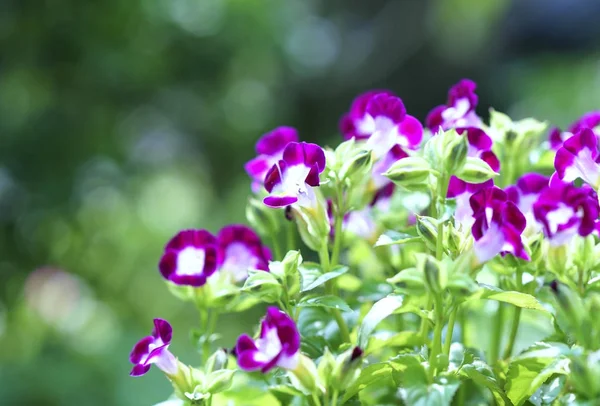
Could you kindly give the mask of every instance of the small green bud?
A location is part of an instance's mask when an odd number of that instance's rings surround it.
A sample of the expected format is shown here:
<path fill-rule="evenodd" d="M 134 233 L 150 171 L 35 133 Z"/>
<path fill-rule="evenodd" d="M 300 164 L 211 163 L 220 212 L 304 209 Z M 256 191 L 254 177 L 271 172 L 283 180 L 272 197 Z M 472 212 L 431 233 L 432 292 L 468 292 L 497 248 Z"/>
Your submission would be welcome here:
<path fill-rule="evenodd" d="M 226 350 L 221 348 L 216 351 L 210 356 L 205 365 L 205 369 L 206 373 L 210 373 L 219 370 L 223 369 L 227 366 L 228 360 L 228 355 Z"/>
<path fill-rule="evenodd" d="M 250 225 L 262 236 L 267 236 L 274 235 L 280 229 L 280 223 L 278 219 L 278 211 L 268 207 L 260 200 L 254 198 L 250 198 L 246 207 L 246 217 Z"/>
<path fill-rule="evenodd" d="M 547 253 L 546 258 L 546 265 L 549 270 L 556 275 L 560 276 L 564 275 L 566 270 L 570 267 L 570 261 L 568 253 L 568 247 L 565 243 L 565 245 L 557 246 L 548 245 Z"/>
<path fill-rule="evenodd" d="M 417 219 L 417 223 L 416 228 L 417 232 L 424 242 L 428 249 L 434 251 L 436 250 L 437 238 L 438 234 L 437 227 L 437 220 L 431 217 L 426 216 L 422 216 L 416 215 Z"/>
<path fill-rule="evenodd" d="M 550 287 L 555 296 L 560 307 L 560 310 L 571 327 L 577 339 L 583 343 L 585 343 L 585 338 L 581 336 L 586 312 L 584 305 L 580 297 L 567 286 L 555 280 L 550 285 Z"/>
<path fill-rule="evenodd" d="M 414 156 L 416 157 L 406 157 L 401 159 L 394 163 L 384 175 L 398 185 L 407 188 L 417 185 L 421 186 L 429 177 L 431 170 L 429 163 L 423 158 Z"/>
<path fill-rule="evenodd" d="M 467 137 L 460 135 L 454 130 L 451 130 L 444 133 L 443 137 L 445 137 L 443 151 L 444 172 L 447 174 L 454 174 L 461 171 L 465 165 L 467 160 L 468 146 Z"/>
<path fill-rule="evenodd" d="M 273 303 L 278 301 L 281 297 L 283 292 L 283 288 L 279 280 L 269 272 L 267 272 L 260 270 L 249 270 L 249 276 L 246 280 L 244 285 L 242 291 L 250 294 L 267 303 Z"/>
<path fill-rule="evenodd" d="M 352 179 L 356 177 L 359 183 L 365 175 L 369 175 L 372 167 L 372 155 L 371 151 L 363 150 L 357 150 L 355 153 L 348 157 L 343 159 L 343 164 L 339 172 L 338 179 L 342 181 L 347 178 Z"/>
<path fill-rule="evenodd" d="M 331 227 L 327 213 L 326 205 L 325 201 L 318 191 L 315 190 L 316 199 L 313 207 L 298 206 L 294 205 L 292 209 L 293 215 L 297 225 L 300 236 L 304 243 L 311 249 L 318 252 L 324 244 L 327 244 Z"/>
<path fill-rule="evenodd" d="M 467 274 L 461 274 L 463 273 L 450 276 L 447 285 L 448 290 L 450 291 L 453 297 L 465 297 L 469 296 L 474 293 L 479 289 L 479 285 Z"/>
<path fill-rule="evenodd" d="M 274 261 L 269 264 L 270 273 L 276 276 L 283 285 L 287 291 L 289 296 L 291 297 L 298 293 L 300 289 L 300 274 L 298 268 L 302 261 L 302 257 L 299 251 L 289 251 L 282 261 Z"/>
<path fill-rule="evenodd" d="M 358 378 L 361 372 L 360 368 L 363 362 L 363 353 L 362 349 L 358 347 L 350 349 L 339 355 L 335 362 L 335 366 L 332 372 L 331 386 L 338 391 L 343 391 L 353 384 Z"/>
<path fill-rule="evenodd" d="M 325 389 L 320 381 L 318 372 L 314 362 L 309 358 L 303 354 L 299 353 L 299 361 L 297 367 L 293 370 L 288 370 L 288 376 L 290 379 L 292 386 L 306 394 L 315 394 L 319 395 L 325 392 Z"/>
<path fill-rule="evenodd" d="M 466 182 L 473 183 L 482 183 L 498 175 L 497 173 L 493 171 L 489 164 L 483 160 L 479 158 L 473 157 L 467 157 L 464 165 L 462 169 L 455 175 L 460 179 Z"/>
<path fill-rule="evenodd" d="M 423 273 L 426 287 L 431 293 L 436 294 L 440 293 L 446 288 L 448 280 L 446 267 L 430 255 L 422 254 L 417 254 L 417 269 Z"/>
<path fill-rule="evenodd" d="M 233 377 L 237 370 L 223 369 L 219 369 L 207 375 L 205 387 L 205 391 L 211 394 L 215 394 L 226 390 L 230 388 L 232 384 Z"/>
<path fill-rule="evenodd" d="M 411 295 L 420 296 L 424 295 L 426 291 L 423 272 L 415 268 L 408 268 L 401 271 L 391 278 L 387 278 L 387 282 L 394 285 L 403 293 Z"/>
<path fill-rule="evenodd" d="M 328 347 L 326 347 L 323 355 L 320 360 L 317 368 L 318 374 L 323 386 L 327 388 L 334 382 L 335 378 L 332 373 L 336 363 L 336 360 L 334 356 L 330 351 Z"/>

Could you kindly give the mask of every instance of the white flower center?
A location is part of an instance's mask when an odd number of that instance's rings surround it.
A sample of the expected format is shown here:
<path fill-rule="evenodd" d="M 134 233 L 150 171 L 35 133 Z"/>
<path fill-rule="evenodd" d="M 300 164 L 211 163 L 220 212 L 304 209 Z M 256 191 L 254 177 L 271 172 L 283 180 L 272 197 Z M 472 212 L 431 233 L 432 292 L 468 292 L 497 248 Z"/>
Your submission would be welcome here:
<path fill-rule="evenodd" d="M 182 275 L 194 275 L 202 273 L 204 267 L 205 259 L 205 250 L 193 247 L 187 247 L 180 252 L 177 259 L 177 274 Z"/>
<path fill-rule="evenodd" d="M 262 362 L 266 362 L 270 361 L 274 358 L 280 353 L 282 349 L 282 345 L 277 333 L 277 328 L 272 328 L 267 330 L 264 338 L 260 338 L 256 340 L 256 345 L 258 349 L 258 352 L 255 357 L 257 361 Z"/>
<path fill-rule="evenodd" d="M 236 282 L 241 281 L 246 279 L 248 275 L 248 270 L 256 268 L 259 260 L 246 247 L 243 243 L 235 242 L 228 246 L 225 253 L 225 260 L 222 266 L 222 270 L 229 273 Z"/>

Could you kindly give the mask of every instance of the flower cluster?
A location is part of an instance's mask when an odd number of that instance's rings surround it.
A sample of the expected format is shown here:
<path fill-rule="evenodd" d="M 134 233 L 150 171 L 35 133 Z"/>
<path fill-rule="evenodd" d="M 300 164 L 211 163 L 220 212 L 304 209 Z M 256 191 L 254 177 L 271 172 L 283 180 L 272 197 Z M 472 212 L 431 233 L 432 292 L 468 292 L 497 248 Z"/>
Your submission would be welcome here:
<path fill-rule="evenodd" d="M 192 302 L 199 312 L 201 327 L 191 332 L 202 358 L 202 367 L 185 366 L 169 350 L 173 331 L 167 320 L 155 319 L 153 333 L 139 341 L 131 351 L 132 376 L 144 375 L 154 363 L 173 384 L 177 404 L 210 404 L 215 396 L 227 404 L 300 404 L 305 405 L 452 404 L 598 404 L 600 400 L 600 329 L 592 318 L 600 309 L 600 206 L 597 194 L 600 187 L 600 111 L 587 113 L 563 132 L 555 127 L 543 141 L 545 124 L 529 118 L 514 123 L 507 115 L 491 110 L 489 121 L 477 113 L 478 98 L 474 81 L 463 79 L 449 89 L 447 102 L 431 110 L 423 123 L 408 113 L 403 100 L 390 90 L 371 90 L 356 97 L 338 123 L 342 141 L 335 149 L 302 141 L 296 128 L 278 127 L 258 139 L 255 157 L 245 165 L 253 191 L 246 210 L 249 225 L 227 225 L 215 234 L 203 229 L 180 230 L 166 245 L 157 268 L 176 297 Z M 263 302 L 268 308 L 258 327 L 240 335 L 232 349 L 215 348 L 217 319 L 221 314 L 243 312 Z M 523 307 L 547 320 L 546 330 L 555 329 L 552 342 L 530 342 L 518 333 L 528 321 L 520 317 Z M 494 310 L 480 304 L 482 299 L 500 302 Z M 481 343 L 485 336 L 473 333 L 489 329 L 490 343 Z M 249 395 L 251 387 L 260 387 L 260 394 Z M 509 305 L 512 324 L 504 321 Z M 316 258 L 316 262 L 304 261 L 303 254 Z M 453 334 L 460 319 L 461 335 Z M 519 354 L 514 348 L 528 348 Z"/>

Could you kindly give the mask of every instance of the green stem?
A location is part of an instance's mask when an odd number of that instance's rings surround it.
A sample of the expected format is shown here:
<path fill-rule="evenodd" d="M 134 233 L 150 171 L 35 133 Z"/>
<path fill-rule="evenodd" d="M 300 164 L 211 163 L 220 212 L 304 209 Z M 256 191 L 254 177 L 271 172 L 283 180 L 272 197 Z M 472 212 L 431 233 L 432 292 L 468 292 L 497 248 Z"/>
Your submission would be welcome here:
<path fill-rule="evenodd" d="M 504 352 L 503 358 L 506 359 L 511 356 L 518 331 L 522 309 L 520 307 L 516 307 L 513 316 L 509 339 L 507 346 Z M 516 274 L 516 281 L 517 291 L 522 291 L 522 272 L 517 269 Z"/>
<path fill-rule="evenodd" d="M 492 332 L 491 338 L 489 360 L 489 364 L 493 366 L 497 362 L 499 355 L 502 332 L 504 321 L 504 307 L 502 303 L 498 302 L 499 307 L 495 317 Z"/>
<path fill-rule="evenodd" d="M 316 393 L 313 393 L 312 396 L 313 402 L 314 402 L 316 406 L 321 406 L 321 403 L 318 396 L 317 397 Z"/>
<path fill-rule="evenodd" d="M 343 218 L 345 214 L 345 210 L 343 198 L 343 192 L 341 183 L 338 180 L 336 190 L 336 200 L 334 220 L 334 243 L 332 251 L 331 260 L 331 266 L 332 268 L 337 265 L 339 261 L 339 257 L 341 249 L 343 237 L 342 227 L 343 223 Z"/>
<path fill-rule="evenodd" d="M 467 338 L 467 319 L 466 315 L 467 311 L 466 306 L 467 305 L 463 304 L 461 310 L 458 315 L 461 334 L 461 339 L 462 343 L 465 348 L 468 348 L 469 344 Z"/>
<path fill-rule="evenodd" d="M 449 318 L 446 335 L 446 340 L 444 344 L 444 353 L 449 356 L 450 352 L 450 349 L 452 341 L 453 332 L 456 319 L 459 308 L 460 305 L 457 304 L 451 312 Z"/>
<path fill-rule="evenodd" d="M 338 401 L 338 397 L 339 393 L 337 389 L 335 389 L 332 394 L 331 403 L 332 406 L 337 406 Z"/>
<path fill-rule="evenodd" d="M 296 239 L 296 234 L 295 223 L 293 222 L 289 222 L 286 226 L 286 239 L 287 251 L 293 250 L 297 248 Z"/>
<path fill-rule="evenodd" d="M 283 254 L 280 240 L 276 234 L 271 235 L 272 239 L 272 240 L 274 252 L 274 260 L 282 260 L 283 258 Z"/>
<path fill-rule="evenodd" d="M 344 319 L 343 318 L 339 309 L 330 309 L 338 325 L 342 339 L 346 343 L 350 343 L 350 337 L 348 328 Z M 324 243 L 319 252 L 319 256 L 323 272 L 328 272 L 331 267 L 329 258 L 329 254 L 326 243 L 325 245 Z M 325 285 L 326 291 L 329 294 L 333 294 L 335 289 L 334 285 L 332 280 L 328 280 Z"/>
<path fill-rule="evenodd" d="M 437 368 L 437 356 L 441 353 L 442 349 L 442 332 L 444 324 L 443 303 L 441 296 L 437 295 L 434 297 L 435 307 L 434 305 L 435 317 L 435 325 L 434 332 L 433 341 L 429 358 L 429 377 L 432 382 L 435 375 L 435 371 Z"/>
<path fill-rule="evenodd" d="M 429 331 L 429 322 L 428 318 L 424 317 L 422 317 L 419 332 L 420 337 L 422 337 L 423 341 L 426 342 L 428 337 Z M 428 300 L 428 301 L 425 307 L 425 311 L 427 312 L 431 311 L 431 310 L 433 306 L 433 298 L 429 295 Z"/>

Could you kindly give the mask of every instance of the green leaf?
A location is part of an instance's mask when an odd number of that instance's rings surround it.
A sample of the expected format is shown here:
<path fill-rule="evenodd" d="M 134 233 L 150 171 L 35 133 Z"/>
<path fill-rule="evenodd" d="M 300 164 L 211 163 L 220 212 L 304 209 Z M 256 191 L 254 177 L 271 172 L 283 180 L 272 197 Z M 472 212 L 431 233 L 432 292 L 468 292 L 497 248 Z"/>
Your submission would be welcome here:
<path fill-rule="evenodd" d="M 320 268 L 318 275 L 313 267 L 307 275 L 302 277 L 302 287 L 301 291 L 304 292 L 309 291 L 315 288 L 324 284 L 328 281 L 338 277 L 348 272 L 348 266 L 336 266 L 333 270 L 324 274 L 320 274 Z"/>
<path fill-rule="evenodd" d="M 468 300 L 487 299 L 511 304 L 518 307 L 548 312 L 534 296 L 516 291 L 506 291 L 490 285 L 480 284 L 481 289 L 470 297 Z"/>
<path fill-rule="evenodd" d="M 250 270 L 249 275 L 244 284 L 242 291 L 250 294 L 260 299 L 265 302 L 270 303 L 276 302 L 280 299 L 282 292 L 282 287 L 279 280 L 269 272 L 267 272 L 260 270 Z"/>
<path fill-rule="evenodd" d="M 376 363 L 368 366 L 362 370 L 358 379 L 346 390 L 341 403 L 342 404 L 346 402 L 351 398 L 370 385 L 382 379 L 389 378 L 393 368 L 387 363 Z"/>
<path fill-rule="evenodd" d="M 508 369 L 505 388 L 508 396 L 515 406 L 519 406 L 526 402 L 545 382 L 547 379 L 556 374 L 568 374 L 569 368 L 569 360 L 561 357 L 557 359 L 533 357 L 534 358 L 525 358 L 511 362 Z"/>
<path fill-rule="evenodd" d="M 460 382 L 455 378 L 442 376 L 436 378 L 436 382 L 430 385 L 420 384 L 408 386 L 400 389 L 400 394 L 405 403 L 412 406 L 449 406 L 451 403 L 454 395 L 460 386 Z"/>
<path fill-rule="evenodd" d="M 393 369 L 392 375 L 396 385 L 405 387 L 419 385 L 426 385 L 428 382 L 427 373 L 423 365 L 417 355 L 411 354 L 401 354 L 391 359 L 389 362 Z"/>
<path fill-rule="evenodd" d="M 382 334 L 373 335 L 369 341 L 368 346 L 365 352 L 369 354 L 384 348 L 399 347 L 410 347 L 421 346 L 423 343 L 423 338 L 417 331 L 404 331 L 402 332 L 393 334 L 393 333 L 386 332 Z"/>
<path fill-rule="evenodd" d="M 566 376 L 557 376 L 556 378 L 552 379 L 547 383 L 542 385 L 530 398 L 529 401 L 536 406 L 551 405 L 558 397 L 561 393 L 566 381 Z"/>
<path fill-rule="evenodd" d="M 391 230 L 389 230 L 381 234 L 374 246 L 375 247 L 397 245 L 409 243 L 420 242 L 421 238 L 418 236 L 411 235 L 406 233 L 399 232 Z"/>
<path fill-rule="evenodd" d="M 279 385 L 269 386 L 269 390 L 272 392 L 276 392 L 292 396 L 299 396 L 303 397 L 305 396 L 302 392 L 290 385 L 282 384 Z"/>
<path fill-rule="evenodd" d="M 364 318 L 358 332 L 358 346 L 362 348 L 366 348 L 371 334 L 379 323 L 384 319 L 393 313 L 397 309 L 401 307 L 404 302 L 404 297 L 397 295 L 390 295 L 376 302 Z"/>
<path fill-rule="evenodd" d="M 322 307 L 336 309 L 346 312 L 352 310 L 344 300 L 339 297 L 331 295 L 326 295 L 320 296 L 305 297 L 298 303 L 297 307 Z"/>
<path fill-rule="evenodd" d="M 305 291 L 303 289 L 311 284 L 323 274 L 320 265 L 316 263 L 312 262 L 305 262 L 300 265 L 298 269 L 300 274 L 301 284 L 301 291 Z"/>
<path fill-rule="evenodd" d="M 503 390 L 494 376 L 490 367 L 481 361 L 475 361 L 471 364 L 463 365 L 460 370 L 460 373 L 465 376 L 474 381 L 477 385 L 485 387 L 490 390 L 498 406 L 512 406 L 512 403 Z"/>

